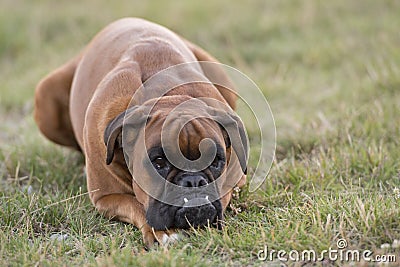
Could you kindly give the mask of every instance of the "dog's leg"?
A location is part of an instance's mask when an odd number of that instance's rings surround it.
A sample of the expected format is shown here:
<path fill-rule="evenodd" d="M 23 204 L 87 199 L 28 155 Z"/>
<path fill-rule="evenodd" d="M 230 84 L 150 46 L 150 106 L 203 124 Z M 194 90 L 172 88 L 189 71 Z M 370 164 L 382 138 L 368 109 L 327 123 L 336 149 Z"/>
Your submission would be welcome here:
<path fill-rule="evenodd" d="M 81 54 L 54 71 L 40 81 L 35 90 L 35 100 L 34 117 L 40 130 L 46 137 L 55 142 L 62 145 L 71 147 L 80 150 L 79 146 L 75 138 L 72 127 L 69 112 L 69 98 L 73 77 L 77 66 L 81 58 Z"/>
<path fill-rule="evenodd" d="M 201 66 L 207 78 L 214 83 L 215 86 L 228 103 L 232 109 L 236 109 L 236 103 L 237 97 L 235 93 L 230 90 L 234 90 L 234 86 L 230 79 L 223 69 L 223 68 L 218 65 L 214 64 L 203 64 Z M 217 63 L 221 63 L 220 62 L 204 50 L 196 45 L 187 40 L 183 38 L 182 39 L 188 47 L 192 52 L 198 61 L 205 61 Z M 224 88 L 227 87 L 228 89 Z"/>
<path fill-rule="evenodd" d="M 145 211 L 143 204 L 139 202 L 131 188 L 132 180 L 128 170 L 124 170 L 117 172 L 110 172 L 104 165 L 98 164 L 93 165 L 87 156 L 86 161 L 88 181 L 88 188 L 91 200 L 97 210 L 109 219 L 114 219 L 135 225 L 141 232 L 145 246 L 149 248 L 156 242 L 162 245 L 178 240 L 178 235 L 174 230 L 158 231 L 154 231 L 149 225 L 146 220 Z M 114 161 L 112 164 L 116 164 Z"/>
<path fill-rule="evenodd" d="M 104 196 L 98 200 L 95 204 L 96 208 L 104 215 L 109 218 L 116 219 L 128 223 L 133 224 L 141 230 L 146 247 L 150 248 L 156 240 L 160 245 L 165 245 L 172 242 L 178 240 L 178 235 L 173 230 L 163 231 L 155 231 L 148 225 L 146 221 L 144 209 L 142 204 L 138 202 L 136 198 L 132 195 L 128 194 L 113 194 Z"/>

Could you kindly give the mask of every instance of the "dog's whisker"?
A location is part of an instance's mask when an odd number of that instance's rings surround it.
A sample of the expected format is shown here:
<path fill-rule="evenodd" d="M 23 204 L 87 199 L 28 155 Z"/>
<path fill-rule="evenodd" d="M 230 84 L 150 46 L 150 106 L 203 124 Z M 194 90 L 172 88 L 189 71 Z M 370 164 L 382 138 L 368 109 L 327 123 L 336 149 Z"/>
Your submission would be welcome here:
<path fill-rule="evenodd" d="M 62 200 L 45 206 L 45 207 L 37 209 L 31 212 L 31 214 L 33 214 L 37 212 L 48 208 L 68 201 L 79 197 L 84 196 L 91 193 L 99 191 L 101 189 L 97 189 L 95 190 L 94 190 L 87 192 L 74 196 Z"/>

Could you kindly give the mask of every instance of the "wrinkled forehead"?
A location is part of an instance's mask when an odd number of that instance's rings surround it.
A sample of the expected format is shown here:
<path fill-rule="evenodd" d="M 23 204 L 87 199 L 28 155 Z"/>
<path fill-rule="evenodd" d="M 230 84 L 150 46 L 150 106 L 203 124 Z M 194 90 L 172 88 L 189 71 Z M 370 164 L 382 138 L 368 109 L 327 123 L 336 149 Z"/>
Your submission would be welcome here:
<path fill-rule="evenodd" d="M 200 156 L 199 145 L 202 140 L 208 139 L 213 141 L 217 146 L 224 147 L 224 142 L 221 128 L 220 128 L 219 124 L 210 118 L 196 118 L 194 115 L 193 118 L 182 116 L 177 116 L 171 120 L 170 116 L 166 121 L 167 114 L 157 114 L 157 116 L 150 118 L 145 128 L 146 133 L 145 137 L 147 150 L 155 146 L 160 146 L 166 149 L 173 150 L 179 148 L 184 156 L 190 159 L 194 159 Z"/>

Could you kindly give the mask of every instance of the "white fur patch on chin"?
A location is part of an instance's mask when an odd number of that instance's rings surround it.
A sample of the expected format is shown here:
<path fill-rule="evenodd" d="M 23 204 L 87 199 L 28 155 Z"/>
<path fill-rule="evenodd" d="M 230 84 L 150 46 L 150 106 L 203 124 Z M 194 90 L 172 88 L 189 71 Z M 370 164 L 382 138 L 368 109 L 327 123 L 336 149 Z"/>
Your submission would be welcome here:
<path fill-rule="evenodd" d="M 174 243 L 181 239 L 181 236 L 179 234 L 175 233 L 174 233 L 170 235 L 164 234 L 163 235 L 162 239 L 162 243 L 163 245 L 167 245 L 173 243 Z"/>

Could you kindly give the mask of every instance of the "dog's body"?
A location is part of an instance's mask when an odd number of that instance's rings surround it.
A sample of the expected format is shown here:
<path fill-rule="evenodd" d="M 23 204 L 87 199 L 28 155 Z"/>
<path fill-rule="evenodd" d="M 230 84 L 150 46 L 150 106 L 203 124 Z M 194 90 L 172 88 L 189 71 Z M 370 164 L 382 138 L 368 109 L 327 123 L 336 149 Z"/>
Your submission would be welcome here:
<path fill-rule="evenodd" d="M 101 31 L 79 55 L 43 79 L 36 88 L 35 99 L 35 119 L 42 133 L 54 142 L 81 150 L 85 156 L 88 187 L 91 200 L 99 211 L 110 217 L 136 225 L 142 231 L 146 245 L 150 245 L 156 240 L 163 243 L 174 237 L 174 228 L 183 228 L 182 218 L 174 214 L 183 210 L 169 208 L 166 214 L 158 216 L 157 212 L 163 208 L 145 193 L 135 180 L 145 178 L 147 174 L 133 179 L 125 161 L 121 140 L 121 115 L 128 109 L 133 95 L 138 88 L 154 74 L 174 65 L 197 61 L 218 62 L 203 50 L 163 27 L 141 19 L 127 18 L 114 22 Z M 166 116 L 175 107 L 188 99 L 205 97 L 215 99 L 235 109 L 236 97 L 234 93 L 217 85 L 207 84 L 185 84 L 174 89 L 158 100 L 154 107 L 151 119 L 146 126 L 150 133 L 146 138 L 146 148 L 155 147 L 160 141 L 160 132 Z M 179 145 L 186 157 L 196 159 L 199 155 L 199 142 L 208 137 L 221 145 L 225 159 L 231 154 L 230 147 L 224 143 L 224 135 L 217 123 L 199 119 L 185 127 L 185 134 L 179 135 Z M 195 175 L 168 169 L 170 174 L 163 175 L 174 183 L 181 186 L 183 180 L 193 179 L 207 183 L 223 170 L 212 169 Z M 213 219 L 222 219 L 222 213 L 231 198 L 231 190 L 226 194 L 220 196 L 219 204 L 210 203 L 205 211 L 210 212 Z M 229 83 L 221 69 L 202 70 L 200 65 L 189 65 L 185 71 L 208 78 L 209 75 L 215 75 Z M 144 98 L 143 102 L 134 104 L 138 106 L 149 106 L 156 100 Z M 141 161 L 137 160 L 133 168 L 143 169 Z M 237 185 L 242 186 L 245 181 L 244 173 Z M 201 216 L 195 220 L 211 219 Z M 159 90 L 156 88 L 148 88 L 145 90 Z M 161 224 L 157 223 L 165 220 L 169 222 Z"/>

